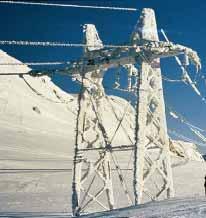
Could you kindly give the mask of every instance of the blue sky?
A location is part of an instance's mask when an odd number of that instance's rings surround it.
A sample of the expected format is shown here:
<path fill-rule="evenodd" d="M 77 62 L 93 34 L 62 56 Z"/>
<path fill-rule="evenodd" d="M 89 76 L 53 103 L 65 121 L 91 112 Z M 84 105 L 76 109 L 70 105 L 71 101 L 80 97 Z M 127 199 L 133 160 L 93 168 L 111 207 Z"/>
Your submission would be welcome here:
<path fill-rule="evenodd" d="M 115 6 L 124 7 L 135 7 L 140 11 L 134 12 L 126 12 L 72 8 L 65 8 L 34 6 L 10 5 L 0 4 L 0 25 L 1 27 L 0 40 L 20 40 L 43 41 L 53 41 L 77 43 L 82 43 L 82 25 L 86 23 L 91 23 L 95 24 L 99 32 L 101 38 L 105 44 L 122 44 L 128 41 L 133 28 L 137 21 L 142 8 L 147 7 L 155 9 L 157 18 L 158 28 L 163 28 L 166 32 L 171 41 L 188 46 L 199 52 L 203 66 L 202 73 L 205 74 L 206 48 L 205 35 L 206 37 L 206 29 L 205 25 L 206 19 L 206 2 L 202 0 L 190 1 L 192 0 L 173 0 L 171 1 L 159 0 L 79 0 L 70 0 L 66 1 L 46 1 L 48 2 L 90 5 Z M 173 107 L 190 121 L 200 127 L 206 130 L 206 104 L 194 93 L 190 87 L 180 83 L 172 83 L 164 82 L 164 92 L 166 104 Z M 4 46 L 0 47 L 11 55 L 25 62 L 34 61 L 46 61 L 69 60 L 79 58 L 82 53 L 82 48 L 55 48 Z M 180 70 L 175 62 L 174 58 L 169 58 L 162 61 L 162 74 L 168 77 L 176 79 L 180 78 L 181 74 Z M 77 86 L 73 84 L 69 78 L 60 76 L 55 76 L 52 80 L 66 91 L 74 92 L 77 90 Z M 168 117 L 168 126 L 185 135 L 196 140 L 198 140 L 184 125 Z M 206 95 L 206 85 L 203 81 L 199 79 L 198 86 L 205 97 Z M 107 75 L 104 82 L 105 86 L 110 86 L 114 78 L 111 74 L 112 79 Z M 194 77 L 194 69 L 190 67 L 192 79 Z M 163 39 L 161 34 L 159 38 Z"/>

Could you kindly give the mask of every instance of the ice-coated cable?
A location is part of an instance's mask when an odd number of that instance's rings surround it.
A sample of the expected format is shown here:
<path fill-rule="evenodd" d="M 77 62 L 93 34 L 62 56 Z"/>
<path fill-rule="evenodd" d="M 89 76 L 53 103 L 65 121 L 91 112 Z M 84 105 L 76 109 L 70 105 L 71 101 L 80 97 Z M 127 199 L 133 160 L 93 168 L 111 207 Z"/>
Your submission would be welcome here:
<path fill-rule="evenodd" d="M 54 3 L 40 2 L 36 2 L 18 1 L 0 1 L 1 4 L 12 4 L 25 5 L 38 6 L 42 6 L 59 7 L 63 7 L 80 8 L 95 9 L 112 10 L 125 11 L 129 11 L 134 12 L 138 10 L 139 9 L 133 8 L 120 7 L 112 6 L 101 6 L 87 5 L 69 4 L 62 4 Z"/>
<path fill-rule="evenodd" d="M 26 41 L 20 40 L 0 40 L 0 45 L 10 45 L 27 46 L 35 46 L 52 47 L 99 47 L 94 45 L 90 46 L 85 44 L 80 43 L 76 43 L 60 42 L 42 41 L 30 41 L 24 40 Z M 104 45 L 104 48 L 134 48 L 134 46 L 128 45 Z"/>

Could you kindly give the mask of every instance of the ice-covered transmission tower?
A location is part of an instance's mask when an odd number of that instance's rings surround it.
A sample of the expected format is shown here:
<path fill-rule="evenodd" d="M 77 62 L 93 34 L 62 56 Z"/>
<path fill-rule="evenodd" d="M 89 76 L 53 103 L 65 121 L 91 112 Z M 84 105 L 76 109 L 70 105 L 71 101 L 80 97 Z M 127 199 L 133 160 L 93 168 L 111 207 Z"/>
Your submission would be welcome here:
<path fill-rule="evenodd" d="M 151 61 L 149 56 L 145 55 L 140 63 L 139 76 L 139 80 L 137 92 L 136 122 L 134 157 L 134 167 L 137 167 L 134 171 L 134 185 L 135 203 L 137 204 L 142 202 L 144 197 L 144 191 L 149 192 L 153 199 L 158 199 L 162 194 L 166 198 L 173 197 L 174 195 L 172 172 L 169 147 L 169 140 L 167 132 L 164 98 L 163 96 L 162 79 L 160 65 L 160 59 L 158 58 Z M 144 9 L 141 15 L 138 23 L 134 32 L 139 39 L 139 40 L 154 41 L 159 41 L 158 33 L 154 11 L 149 9 Z"/>
<path fill-rule="evenodd" d="M 63 69 L 48 70 L 43 72 L 40 70 L 32 70 L 26 74 L 34 76 L 39 76 L 52 73 L 56 73 L 70 75 L 81 83 L 81 91 L 78 98 L 78 107 L 76 123 L 76 133 L 74 151 L 73 169 L 72 190 L 72 207 L 73 215 L 77 216 L 86 211 L 111 210 L 119 206 L 115 202 L 127 200 L 125 206 L 132 205 L 137 205 L 149 200 L 158 200 L 173 197 L 174 193 L 170 154 L 165 113 L 165 108 L 162 85 L 162 79 L 160 65 L 160 59 L 166 57 L 181 55 L 185 56 L 184 60 L 190 60 L 199 69 L 201 66 L 200 60 L 196 52 L 191 49 L 184 46 L 172 43 L 168 41 L 159 41 L 155 15 L 153 9 L 144 9 L 127 45 L 120 46 L 110 45 L 104 45 L 99 36 L 94 25 L 90 24 L 84 25 L 84 36 L 85 40 L 84 44 L 61 44 L 67 46 L 84 46 L 84 52 L 83 57 L 79 60 L 65 63 L 67 66 Z M 124 67 L 128 72 L 128 91 L 135 91 L 136 101 L 136 105 L 135 109 L 128 103 L 122 111 L 119 105 L 118 111 L 121 116 L 115 112 L 114 105 L 108 100 L 112 99 L 105 94 L 102 82 L 104 75 L 108 69 Z M 121 165 L 128 157 L 124 154 L 129 151 L 133 153 L 133 173 L 123 173 Z M 1 41 L 2 44 L 59 46 L 60 44 L 45 42 Z M 123 124 L 124 117 L 129 118 L 127 108 L 130 108 L 130 115 L 135 114 L 135 120 L 129 123 L 126 118 L 127 128 Z M 183 64 L 177 59 L 183 71 L 184 76 L 190 84 L 191 80 L 185 70 L 185 64 Z M 130 144 L 124 144 L 123 136 L 121 137 L 122 131 L 126 135 Z M 114 170 L 117 172 L 119 182 L 121 189 L 117 185 Z M 112 134 L 111 123 L 115 121 L 116 126 Z M 124 197 L 120 197 L 119 193 L 123 191 Z M 118 134 L 119 139 L 113 140 Z M 108 111 L 108 105 L 110 105 L 110 111 Z M 135 130 L 131 136 L 131 130 Z M 124 130 L 119 132 L 120 129 Z"/>
<path fill-rule="evenodd" d="M 118 173 L 121 185 L 129 204 L 139 204 L 148 200 L 148 195 L 152 200 L 174 197 L 174 191 L 171 164 L 165 112 L 165 108 L 162 85 L 162 79 L 160 65 L 160 58 L 182 54 L 186 56 L 198 67 L 200 67 L 200 61 L 196 52 L 189 48 L 169 42 L 165 42 L 159 41 L 154 11 L 151 9 L 143 9 L 139 20 L 131 37 L 129 45 L 116 48 L 105 48 L 98 34 L 94 25 L 89 24 L 84 26 L 85 40 L 86 45 L 83 58 L 65 69 L 74 74 L 77 80 L 82 83 L 82 87 L 78 102 L 79 105 L 76 129 L 76 140 L 74 154 L 74 163 L 72 188 L 73 192 L 72 199 L 72 207 L 74 215 L 78 215 L 89 206 L 94 208 L 101 207 L 102 210 L 111 210 L 115 208 L 115 203 L 118 199 L 117 194 L 114 190 L 113 175 L 112 170 L 115 169 Z M 137 96 L 134 142 L 129 145 L 123 145 L 113 146 L 107 124 L 103 118 L 106 95 L 102 84 L 103 76 L 107 69 L 121 66 L 127 68 L 131 76 L 131 69 L 135 69 L 137 80 L 136 92 Z M 125 152 L 129 150 L 133 151 L 133 196 L 129 193 L 128 188 L 122 173 L 121 169 L 116 160 L 113 153 L 118 151 Z"/>

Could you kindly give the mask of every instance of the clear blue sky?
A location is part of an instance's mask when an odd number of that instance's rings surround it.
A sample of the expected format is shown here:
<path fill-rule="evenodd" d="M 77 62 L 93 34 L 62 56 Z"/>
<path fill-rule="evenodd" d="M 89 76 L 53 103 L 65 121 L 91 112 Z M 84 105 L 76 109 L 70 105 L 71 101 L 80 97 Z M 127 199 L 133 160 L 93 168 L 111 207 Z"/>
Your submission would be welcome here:
<path fill-rule="evenodd" d="M 115 6 L 124 7 L 134 7 L 140 10 L 137 12 L 126 12 L 72 8 L 65 8 L 34 6 L 29 6 L 0 4 L 0 28 L 1 26 L 0 40 L 16 40 L 51 41 L 78 43 L 82 43 L 82 30 L 81 25 L 87 23 L 91 23 L 95 24 L 99 32 L 101 39 L 107 44 L 122 44 L 127 42 L 142 8 L 147 7 L 155 9 L 158 23 L 158 29 L 163 28 L 166 32 L 171 41 L 188 46 L 198 51 L 202 60 L 203 68 L 202 73 L 205 74 L 206 49 L 205 35 L 206 37 L 206 29 L 205 25 L 206 19 L 206 1 L 200 0 L 169 0 L 93 0 L 70 0 L 66 1 L 46 1 L 48 2 L 90 5 Z M 184 115 L 188 120 L 206 130 L 206 104 L 201 102 L 200 98 L 194 93 L 190 87 L 183 84 L 171 84 L 164 81 L 164 91 L 166 104 L 173 106 L 176 110 Z M 25 62 L 34 61 L 44 61 L 69 60 L 79 58 L 83 51 L 79 48 L 55 48 L 4 46 L 0 47 L 11 55 Z M 174 79 L 180 78 L 180 71 L 173 58 L 162 61 L 162 74 Z M 65 90 L 75 92 L 77 88 L 68 77 L 56 76 L 52 80 Z M 198 139 L 183 125 L 178 122 L 168 118 L 168 124 L 169 128 L 173 128 L 187 136 L 196 140 Z M 200 81 L 198 84 L 203 95 L 206 96 L 206 84 Z M 107 75 L 104 82 L 105 86 L 110 86 L 109 79 L 109 75 Z M 191 75 L 194 79 L 194 69 L 191 67 Z"/>

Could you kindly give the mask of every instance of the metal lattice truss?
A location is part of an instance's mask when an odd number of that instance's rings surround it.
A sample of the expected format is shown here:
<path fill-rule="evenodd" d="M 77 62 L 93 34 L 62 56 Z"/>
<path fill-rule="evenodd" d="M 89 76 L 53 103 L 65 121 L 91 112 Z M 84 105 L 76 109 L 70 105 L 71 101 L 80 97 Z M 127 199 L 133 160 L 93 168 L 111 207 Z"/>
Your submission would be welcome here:
<path fill-rule="evenodd" d="M 73 202 L 75 206 L 73 209 L 74 214 L 78 214 L 88 208 L 92 209 L 91 206 L 96 207 L 92 210 L 110 210 L 114 208 L 115 204 L 112 180 L 112 168 L 116 170 L 123 190 L 128 201 L 131 206 L 132 200 L 129 193 L 117 159 L 113 153 L 113 152 L 121 150 L 130 150 L 134 147 L 132 145 L 122 146 L 116 146 L 112 147 L 112 142 L 115 136 L 115 132 L 109 136 L 105 128 L 104 122 L 102 119 L 102 105 L 109 100 L 107 100 L 103 89 L 99 89 L 93 82 L 92 90 L 88 88 L 88 78 L 83 79 L 84 90 L 83 90 L 79 100 L 79 110 L 77 122 L 77 130 L 75 155 L 74 172 L 75 172 L 73 184 L 74 191 L 73 194 Z M 118 123 L 117 130 L 120 124 L 122 123 Z M 91 81 L 90 77 L 89 81 Z"/>
<path fill-rule="evenodd" d="M 134 176 L 136 179 L 134 185 L 136 192 L 136 203 L 141 203 L 149 199 L 145 199 L 144 192 L 149 192 L 153 200 L 160 199 L 164 199 L 168 197 L 174 196 L 173 184 L 169 148 L 169 139 L 168 139 L 166 123 L 164 107 L 164 101 L 162 93 L 161 71 L 157 68 L 154 70 L 149 63 L 142 63 L 141 71 L 143 71 L 140 81 L 138 94 L 139 98 L 137 109 L 137 124 L 136 135 L 135 158 L 136 173 Z"/>
<path fill-rule="evenodd" d="M 191 85 L 197 94 L 201 96 L 201 94 L 192 82 L 185 68 L 191 60 L 198 71 L 201 67 L 201 62 L 196 52 L 187 47 L 169 42 L 164 32 L 163 33 L 167 41 L 159 41 L 155 15 L 153 9 L 143 9 L 138 22 L 130 39 L 129 45 L 118 46 L 112 45 L 104 45 L 99 36 L 94 25 L 90 24 L 84 25 L 85 42 L 81 44 L 56 43 L 48 42 L 8 41 L 0 41 L 0 44 L 40 46 L 84 47 L 84 54 L 81 60 L 68 62 L 54 62 L 53 65 L 59 65 L 66 64 L 65 68 L 61 69 L 42 71 L 32 70 L 26 74 L 33 76 L 40 76 L 55 73 L 70 75 L 82 85 L 78 100 L 78 113 L 76 121 L 76 132 L 73 167 L 72 196 L 72 205 L 73 215 L 77 216 L 83 212 L 106 210 L 111 210 L 119 207 L 139 204 L 151 200 L 158 200 L 173 197 L 174 193 L 168 134 L 167 130 L 160 64 L 160 58 L 174 56 L 181 67 L 185 81 Z M 105 94 L 102 82 L 105 73 L 109 68 L 126 68 L 128 75 L 128 92 L 135 92 L 137 98 L 135 109 L 129 102 L 117 112 L 110 98 Z M 190 126 L 192 131 L 204 141 L 204 136 L 196 129 Z M 125 163 L 127 159 L 126 171 L 130 165 L 132 171 L 124 173 L 122 168 Z M 177 55 L 184 55 L 185 64 L 181 62 Z M 115 129 L 111 129 L 111 122 L 115 122 Z M 119 81 L 115 82 L 116 89 L 120 87 Z M 30 65 L 38 65 L 42 63 L 30 63 Z M 106 9 L 116 9 L 109 7 L 100 7 Z M 124 8 L 120 8 L 117 10 L 130 10 Z M 19 75 L 16 73 L 3 75 Z M 48 66 L 53 63 L 43 63 Z M 130 119 L 135 113 L 134 120 Z M 124 143 L 123 137 L 128 140 Z M 132 136 L 130 130 L 134 130 Z M 117 176 L 113 175 L 115 170 Z M 23 79 L 24 74 L 20 74 Z M 111 111 L 106 111 L 109 107 Z M 125 125 L 130 120 L 129 125 Z M 7 65 L 12 63 L 3 63 Z M 119 197 L 122 192 L 123 196 Z"/>
<path fill-rule="evenodd" d="M 162 86 L 162 80 L 160 66 L 160 60 L 158 59 L 148 60 L 147 55 L 145 55 L 140 67 L 138 90 L 137 93 L 138 97 L 136 121 L 137 119 L 136 134 L 135 159 L 136 172 L 135 170 L 134 175 L 135 181 L 134 179 L 135 199 L 136 204 L 145 201 L 144 191 L 149 192 L 153 199 L 161 199 L 161 197 L 165 198 L 174 196 L 172 173 L 169 149 L 169 139 L 168 139 L 165 113 L 165 109 Z M 139 33 L 143 40 L 148 40 L 159 41 L 154 13 L 153 11 L 144 10 L 138 25 L 144 31 Z M 160 46 L 159 50 L 155 47 L 150 49 L 155 53 L 154 56 L 159 54 L 166 55 L 173 53 L 168 49 L 164 49 Z"/>
<path fill-rule="evenodd" d="M 72 198 L 73 208 L 73 214 L 78 215 L 84 211 L 111 210 L 118 206 L 118 193 L 114 191 L 116 184 L 113 183 L 113 170 L 117 171 L 119 181 L 128 205 L 137 204 L 150 200 L 162 199 L 174 196 L 173 182 L 169 146 L 169 141 L 167 131 L 160 65 L 160 58 L 174 56 L 182 54 L 188 57 L 196 66 L 198 70 L 201 67 L 200 60 L 196 52 L 189 48 L 169 42 L 160 42 L 158 36 L 154 11 L 150 9 L 144 9 L 141 15 L 138 23 L 131 37 L 131 47 L 125 48 L 105 49 L 101 41 L 94 25 L 89 24 L 84 26 L 85 40 L 86 45 L 83 59 L 69 65 L 63 73 L 72 72 L 74 78 L 81 82 L 82 86 L 81 92 L 79 96 L 79 107 L 77 120 L 76 139 L 74 157 L 73 184 L 73 194 Z M 104 74 L 107 69 L 122 66 L 128 70 L 129 86 L 128 91 L 133 90 L 131 76 L 136 76 L 135 88 L 137 96 L 135 131 L 132 137 L 128 137 L 131 143 L 126 145 L 121 144 L 115 147 L 112 142 L 115 135 L 121 126 L 127 136 L 127 129 L 122 125 L 123 115 L 121 120 L 115 115 L 119 123 L 113 136 L 103 117 L 104 111 L 104 105 L 108 98 L 105 94 L 102 82 Z M 122 172 L 119 153 L 116 158 L 115 152 L 130 151 L 133 155 L 133 191 L 129 190 L 126 177 Z"/>
<path fill-rule="evenodd" d="M 201 67 L 201 62 L 196 52 L 191 49 L 181 45 L 171 43 L 163 32 L 166 42 L 159 41 L 154 11 L 150 9 L 143 9 L 139 20 L 130 39 L 129 45 L 104 45 L 99 36 L 94 25 L 88 24 L 84 26 L 85 42 L 81 44 L 75 44 L 48 42 L 10 41 L 0 41 L 0 44 L 18 45 L 45 46 L 84 47 L 84 57 L 77 61 L 64 62 L 26 63 L 5 63 L 1 65 L 66 65 L 66 68 L 53 70 L 40 71 L 34 70 L 20 75 L 24 79 L 23 75 L 40 76 L 56 73 L 70 75 L 82 85 L 78 101 L 78 114 L 76 122 L 76 137 L 74 153 L 73 175 L 72 190 L 72 203 L 73 215 L 77 216 L 81 213 L 102 210 L 111 210 L 119 207 L 142 203 L 146 201 L 164 199 L 174 196 L 173 182 L 168 138 L 162 84 L 162 78 L 160 66 L 160 58 L 174 56 L 183 73 L 183 78 L 203 100 L 205 100 L 189 76 L 185 68 L 191 60 L 198 71 Z M 136 92 L 136 109 L 129 104 L 125 105 L 121 113 L 117 112 L 109 97 L 105 95 L 102 83 L 105 72 L 109 69 L 124 67 L 128 74 L 128 87 L 127 92 Z M 126 171 L 130 165 L 133 156 L 132 174 L 124 173 L 122 168 L 125 158 L 128 162 Z M 200 131 L 187 123 L 193 132 L 204 141 L 206 140 Z M 119 81 L 115 81 L 115 88 L 121 90 Z M 177 55 L 184 55 L 184 63 L 181 62 Z M 111 124 L 115 120 L 116 129 L 111 129 Z M 123 143 L 122 133 L 127 139 L 127 143 Z M 123 125 L 125 120 L 131 123 L 127 126 Z M 106 114 L 104 110 L 110 107 L 110 112 Z M 20 73 L 4 74 L 3 75 L 18 75 Z M 105 114 L 112 120 L 106 121 Z M 113 170 L 118 174 L 116 180 Z M 119 137 L 118 144 L 113 143 Z M 174 114 L 170 114 L 177 119 L 178 117 Z M 134 121 L 130 118 L 135 114 Z M 30 87 L 35 92 L 40 95 L 36 90 Z M 134 130 L 132 136 L 130 130 Z M 120 190 L 124 196 L 120 196 Z M 118 180 L 120 186 L 116 185 Z"/>

